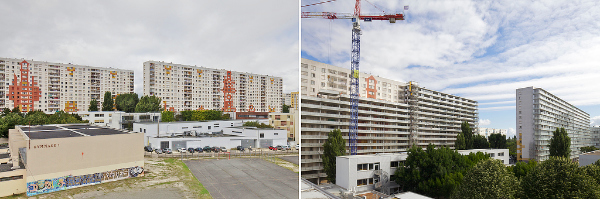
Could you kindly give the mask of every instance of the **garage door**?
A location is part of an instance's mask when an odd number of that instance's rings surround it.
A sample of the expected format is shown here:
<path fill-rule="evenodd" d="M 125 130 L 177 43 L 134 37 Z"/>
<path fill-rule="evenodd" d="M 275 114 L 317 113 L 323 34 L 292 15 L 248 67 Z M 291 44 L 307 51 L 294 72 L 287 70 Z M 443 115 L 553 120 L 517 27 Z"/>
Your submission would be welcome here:
<path fill-rule="evenodd" d="M 273 140 L 271 139 L 261 139 L 260 142 L 260 148 L 267 148 L 273 144 Z"/>
<path fill-rule="evenodd" d="M 256 147 L 254 145 L 254 140 L 250 139 L 243 139 L 245 140 L 241 140 L 241 145 L 243 148 L 247 148 L 252 147 L 252 148 Z"/>
<path fill-rule="evenodd" d="M 176 150 L 180 148 L 186 148 L 187 150 L 187 141 L 172 141 L 173 148 L 172 149 L 172 150 Z"/>

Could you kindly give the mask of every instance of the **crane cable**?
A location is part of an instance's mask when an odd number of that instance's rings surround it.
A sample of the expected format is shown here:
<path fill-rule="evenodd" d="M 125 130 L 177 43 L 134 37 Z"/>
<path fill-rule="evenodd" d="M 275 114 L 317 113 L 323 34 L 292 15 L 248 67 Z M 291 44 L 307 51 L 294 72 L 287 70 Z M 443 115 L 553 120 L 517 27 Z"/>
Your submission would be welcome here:
<path fill-rule="evenodd" d="M 335 0 L 328 0 L 330 1 L 326 1 L 317 3 L 309 4 L 301 6 L 302 7 L 306 7 L 310 6 L 317 5 L 330 2 L 337 1 Z"/>

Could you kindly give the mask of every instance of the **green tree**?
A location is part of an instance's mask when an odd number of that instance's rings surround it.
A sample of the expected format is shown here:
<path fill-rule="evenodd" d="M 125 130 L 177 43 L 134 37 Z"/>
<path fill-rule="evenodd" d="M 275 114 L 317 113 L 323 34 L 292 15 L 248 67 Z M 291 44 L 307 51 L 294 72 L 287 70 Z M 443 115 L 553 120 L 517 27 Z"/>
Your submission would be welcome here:
<path fill-rule="evenodd" d="M 459 133 L 457 136 L 457 138 L 455 142 L 455 149 L 459 150 L 463 150 L 466 149 L 466 142 L 464 137 L 462 133 Z"/>
<path fill-rule="evenodd" d="M 520 179 L 527 175 L 530 172 L 537 166 L 537 162 L 534 160 L 530 160 L 527 162 L 518 162 L 513 166 L 507 167 L 508 169 L 512 171 L 517 178 Z"/>
<path fill-rule="evenodd" d="M 490 144 L 490 147 L 496 149 L 506 149 L 507 147 L 507 142 L 506 135 L 503 135 L 499 133 L 494 133 L 490 135 L 489 135 L 488 139 Z"/>
<path fill-rule="evenodd" d="M 507 147 L 509 150 L 509 156 L 512 158 L 510 159 L 516 160 L 516 145 L 517 139 L 516 141 L 516 136 L 512 137 L 514 138 L 507 139 Z"/>
<path fill-rule="evenodd" d="M 92 99 L 90 102 L 90 107 L 89 105 L 88 111 L 98 111 L 98 101 L 96 99 Z"/>
<path fill-rule="evenodd" d="M 467 121 L 463 121 L 465 122 L 461 123 L 461 132 L 465 138 L 466 149 L 472 149 L 473 147 L 473 133 L 471 128 L 470 127 L 469 123 Z"/>
<path fill-rule="evenodd" d="M 59 111 L 49 116 L 47 124 L 61 124 L 80 123 L 88 123 L 88 121 L 86 120 L 81 120 L 71 114 L 67 113 L 63 111 Z"/>
<path fill-rule="evenodd" d="M 15 127 L 15 125 L 19 125 L 23 123 L 23 117 L 18 113 L 10 113 L 5 116 L 1 118 L 0 119 L 0 137 L 8 137 L 8 133 L 9 129 L 14 129 Z"/>
<path fill-rule="evenodd" d="M 162 111 L 161 114 L 161 122 L 174 122 L 175 120 L 174 113 L 170 111 Z"/>
<path fill-rule="evenodd" d="M 412 191 L 432 197 L 449 197 L 452 192 L 462 181 L 464 173 L 475 165 L 480 161 L 489 159 L 489 156 L 480 152 L 476 153 L 472 153 L 466 156 L 461 155 L 457 151 L 444 147 L 436 149 L 434 145 L 430 144 L 425 151 L 420 147 L 414 146 L 408 150 L 408 156 L 403 167 L 398 167 L 392 179 L 399 184 L 402 190 L 407 191 Z"/>
<path fill-rule="evenodd" d="M 564 128 L 558 128 L 553 132 L 553 136 L 550 140 L 550 156 L 554 156 L 563 157 L 569 158 L 570 156 L 571 148 L 570 150 L 571 140 L 566 131 Z"/>
<path fill-rule="evenodd" d="M 600 166 L 596 164 L 591 164 L 583 167 L 582 168 L 587 175 L 593 178 L 596 182 L 596 183 L 600 185 Z M 599 160 L 595 163 L 600 163 L 600 160 Z"/>
<path fill-rule="evenodd" d="M 257 122 L 258 121 L 248 121 L 243 124 L 243 126 L 247 126 L 261 128 L 274 128 L 273 126 Z"/>
<path fill-rule="evenodd" d="M 139 100 L 138 95 L 135 93 L 130 93 L 126 94 L 122 94 L 117 96 L 115 100 L 115 102 L 117 110 L 122 111 L 129 113 L 135 112 L 136 106 L 138 104 Z"/>
<path fill-rule="evenodd" d="M 48 123 L 50 121 L 48 120 L 49 116 L 48 115 L 41 111 L 32 111 L 27 114 L 23 120 L 23 124 L 26 125 L 43 125 Z"/>
<path fill-rule="evenodd" d="M 568 158 L 561 156 L 553 156 L 542 162 L 530 172 L 522 179 L 523 196 L 520 198 L 600 198 L 600 188 L 595 180 L 591 177 L 587 175 L 586 171 L 578 166 L 578 163 L 572 161 Z"/>
<path fill-rule="evenodd" d="M 600 150 L 594 146 L 585 146 L 587 147 L 582 147 L 580 148 L 581 152 L 581 153 L 585 153 L 593 151 Z"/>
<path fill-rule="evenodd" d="M 4 108 L 2 112 L 2 117 L 3 117 L 9 114 L 10 112 L 11 114 L 11 110 L 7 108 Z"/>
<path fill-rule="evenodd" d="M 322 158 L 324 170 L 327 175 L 327 180 L 332 183 L 335 183 L 336 177 L 336 157 L 346 155 L 346 142 L 343 138 L 340 129 L 335 129 L 328 133 L 328 137 L 323 146 L 324 147 L 323 152 Z"/>
<path fill-rule="evenodd" d="M 112 111 L 114 106 L 114 102 L 112 98 L 112 95 L 110 91 L 106 91 L 104 95 L 104 100 L 102 104 L 102 111 Z"/>
<path fill-rule="evenodd" d="M 498 198 L 516 198 L 520 188 L 518 180 L 512 173 L 505 169 L 504 164 L 499 160 L 489 159 L 479 163 L 467 172 L 463 179 L 463 181 L 457 189 L 452 194 L 451 198 L 462 199 Z"/>
<path fill-rule="evenodd" d="M 490 144 L 489 144 L 487 139 L 483 136 L 478 134 L 474 136 L 473 137 L 473 149 L 486 149 L 490 147 Z"/>
<path fill-rule="evenodd" d="M 282 113 L 289 113 L 289 110 L 290 106 L 288 105 L 283 104 L 282 107 Z"/>
<path fill-rule="evenodd" d="M 161 102 L 161 98 L 159 98 L 155 96 L 143 96 L 137 104 L 135 110 L 135 112 L 153 112 L 162 111 Z"/>

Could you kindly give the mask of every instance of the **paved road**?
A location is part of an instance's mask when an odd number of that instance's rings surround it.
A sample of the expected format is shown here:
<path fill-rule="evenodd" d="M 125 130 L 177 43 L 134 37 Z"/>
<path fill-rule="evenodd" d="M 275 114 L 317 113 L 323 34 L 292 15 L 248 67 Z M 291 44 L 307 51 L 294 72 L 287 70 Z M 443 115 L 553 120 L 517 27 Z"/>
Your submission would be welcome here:
<path fill-rule="evenodd" d="M 299 156 L 281 156 L 283 157 L 278 157 L 289 162 L 293 163 L 297 165 L 299 165 Z"/>
<path fill-rule="evenodd" d="M 299 178 L 298 174 L 274 164 L 261 159 L 249 158 L 238 158 L 240 159 L 222 160 L 196 160 L 184 161 L 194 175 L 204 186 L 214 199 L 245 198 L 298 198 L 299 188 Z"/>

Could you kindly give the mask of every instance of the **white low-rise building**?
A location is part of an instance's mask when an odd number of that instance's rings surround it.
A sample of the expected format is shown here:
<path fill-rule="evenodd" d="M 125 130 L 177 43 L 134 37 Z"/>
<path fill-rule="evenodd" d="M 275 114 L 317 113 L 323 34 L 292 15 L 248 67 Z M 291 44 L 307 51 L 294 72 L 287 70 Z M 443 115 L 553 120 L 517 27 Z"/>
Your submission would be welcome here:
<path fill-rule="evenodd" d="M 161 112 L 151 113 L 128 113 L 121 111 L 80 111 L 75 113 L 83 118 L 81 120 L 88 120 L 90 124 L 93 124 L 99 126 L 104 126 L 113 128 L 118 129 L 127 129 L 132 127 L 132 123 L 143 122 L 155 122 L 161 119 Z"/>
<path fill-rule="evenodd" d="M 239 120 L 222 120 L 218 121 L 198 121 L 180 122 L 140 123 L 134 123 L 133 129 L 144 133 L 145 144 L 154 148 L 169 148 L 173 149 L 182 148 L 192 148 L 208 146 L 213 146 L 231 148 L 239 146 L 246 148 L 250 147 L 255 148 L 267 148 L 270 146 L 283 145 L 287 145 L 287 131 L 282 129 L 243 127 L 243 121 Z"/>
<path fill-rule="evenodd" d="M 486 138 L 487 138 L 492 134 L 500 134 L 506 136 L 507 134 L 507 129 L 502 129 L 486 128 L 480 127 L 478 128 L 476 133 L 485 137 Z"/>
<path fill-rule="evenodd" d="M 355 190 L 357 193 L 376 190 L 386 193 L 395 193 L 399 191 L 399 186 L 391 180 L 391 175 L 393 175 L 398 167 L 401 166 L 408 156 L 408 153 L 380 153 L 382 154 L 366 155 L 360 155 L 340 156 L 336 157 L 336 184 L 341 187 L 347 190 Z M 471 150 L 458 150 L 458 153 L 465 155 L 472 153 L 483 152 L 481 153 L 489 154 L 491 158 L 501 160 L 505 165 L 509 164 L 509 149 L 473 149 Z"/>

